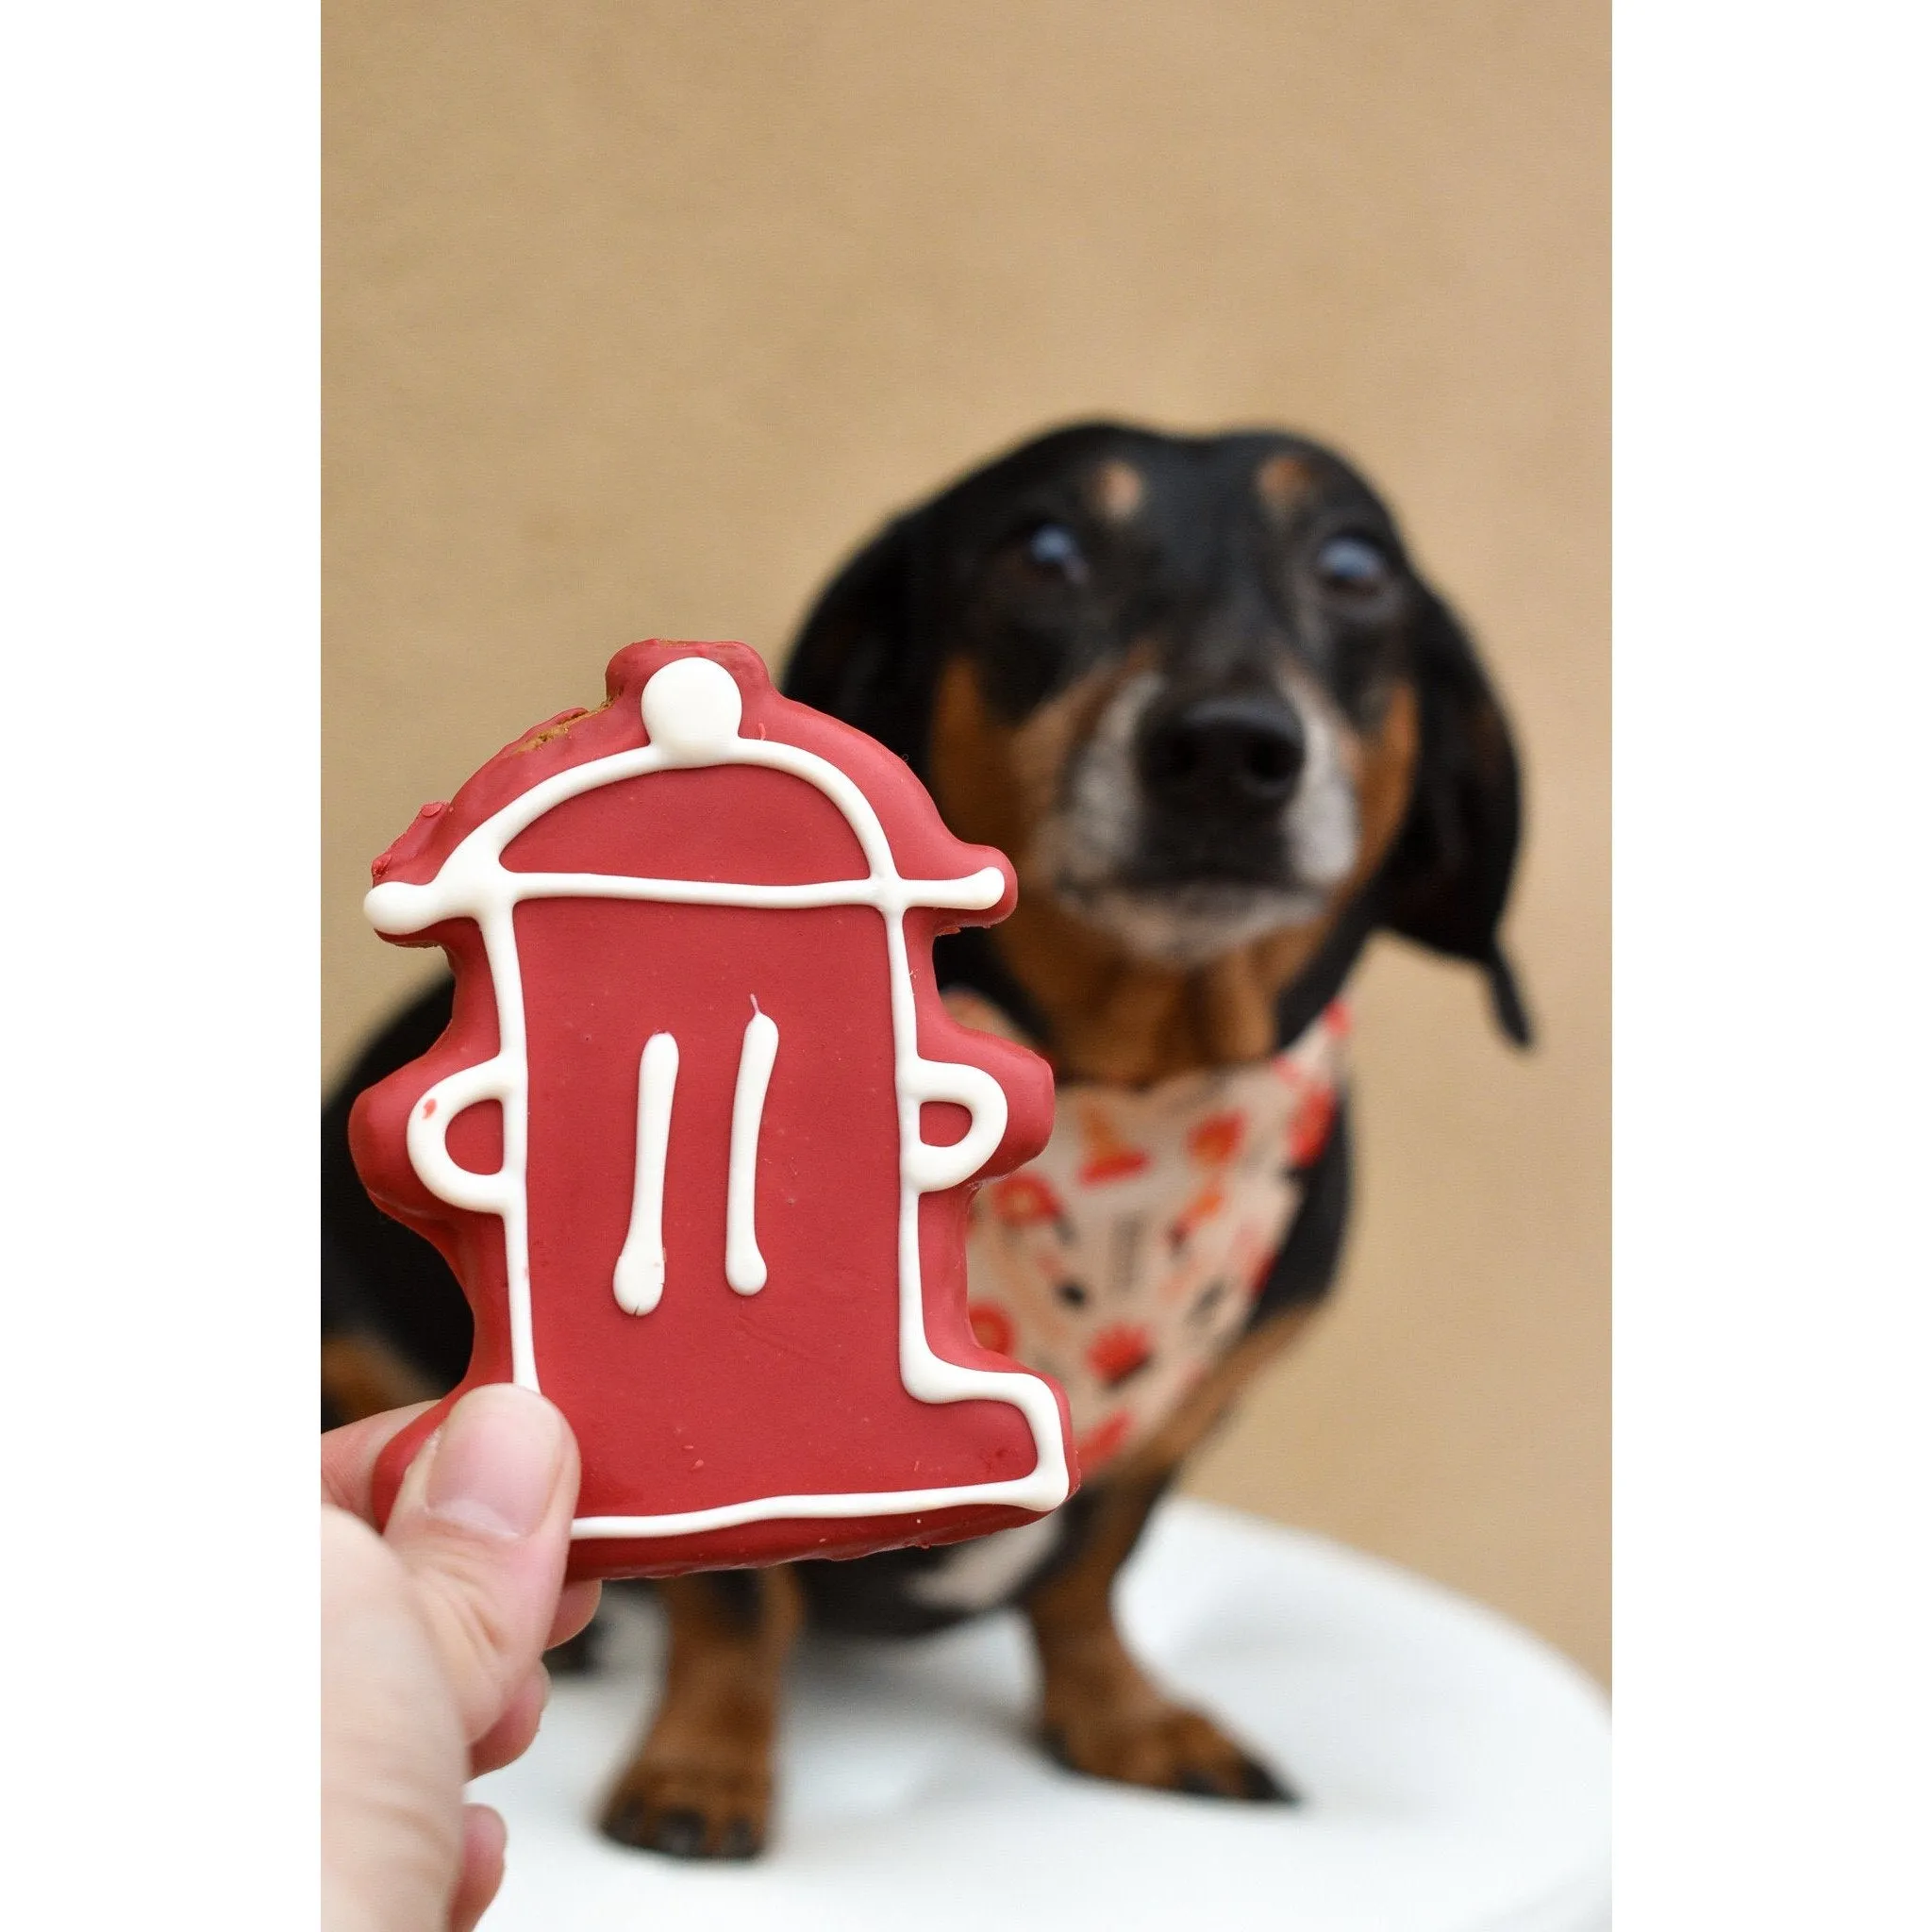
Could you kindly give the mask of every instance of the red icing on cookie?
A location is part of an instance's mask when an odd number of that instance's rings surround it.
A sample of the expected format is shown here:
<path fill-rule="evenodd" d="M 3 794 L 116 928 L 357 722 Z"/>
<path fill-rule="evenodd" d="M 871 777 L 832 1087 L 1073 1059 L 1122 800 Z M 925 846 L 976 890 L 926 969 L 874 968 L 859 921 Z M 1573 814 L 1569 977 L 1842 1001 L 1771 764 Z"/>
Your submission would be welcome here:
<path fill-rule="evenodd" d="M 461 1387 L 395 1439 L 377 1467 L 377 1505 L 386 1513 L 408 1461 L 463 1388 L 510 1378 L 543 1390 L 574 1424 L 584 1462 L 571 1574 L 653 1574 L 944 1542 L 1020 1524 L 1058 1505 L 1077 1480 L 1064 1399 L 1056 1386 L 983 1344 L 968 1318 L 963 1238 L 972 1187 L 1037 1155 L 1052 1125 L 1052 1075 L 1036 1055 L 952 1020 L 937 997 L 929 951 L 938 932 L 1007 915 L 1017 885 L 1003 856 L 953 839 L 910 769 L 873 739 L 775 693 L 759 658 L 741 645 L 649 642 L 613 658 L 602 710 L 561 714 L 496 755 L 441 809 L 419 817 L 375 865 L 371 921 L 397 943 L 443 946 L 458 978 L 452 1025 L 430 1052 L 361 1096 L 350 1125 L 357 1167 L 379 1206 L 435 1242 L 458 1276 L 477 1320 L 473 1362 Z"/>

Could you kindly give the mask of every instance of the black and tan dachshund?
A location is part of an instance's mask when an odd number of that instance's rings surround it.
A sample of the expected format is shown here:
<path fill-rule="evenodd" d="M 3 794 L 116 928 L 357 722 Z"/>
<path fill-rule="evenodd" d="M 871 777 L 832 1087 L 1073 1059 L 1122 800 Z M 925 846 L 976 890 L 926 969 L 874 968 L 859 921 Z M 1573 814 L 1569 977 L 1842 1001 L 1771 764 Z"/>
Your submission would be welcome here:
<path fill-rule="evenodd" d="M 1482 969 L 1502 1030 L 1522 1044 L 1529 1026 L 1497 937 L 1519 842 L 1519 776 L 1509 729 L 1461 625 L 1413 567 L 1385 504 L 1346 462 L 1314 441 L 1267 431 L 1183 439 L 1109 424 L 1054 432 L 985 466 L 892 522 L 837 575 L 811 611 L 788 664 L 787 693 L 872 732 L 921 773 L 956 834 L 1008 852 L 1023 881 L 1019 908 L 1001 927 L 940 941 L 940 981 L 1033 1042 L 1053 1060 L 1066 1115 L 1104 1096 L 1208 1095 L 1318 1041 L 1367 939 L 1385 929 Z M 1089 1479 L 1070 1505 L 1040 1524 L 953 1548 L 679 1579 L 660 1586 L 672 1626 L 667 1682 L 649 1733 L 606 1805 L 603 1829 L 620 1841 L 689 1857 L 749 1856 L 764 1843 L 783 1660 L 801 1624 L 885 1635 L 922 1632 L 1002 1605 L 1023 1609 L 1039 1647 L 1045 1742 L 1072 1769 L 1144 1786 L 1251 1801 L 1293 1795 L 1212 1721 L 1168 1699 L 1137 1666 L 1111 1622 L 1111 1585 L 1167 1485 L 1258 1368 L 1295 1338 L 1332 1283 L 1342 1243 L 1351 1183 L 1346 1109 L 1336 1073 L 1317 1127 L 1248 1157 L 1248 1199 L 1280 1201 L 1231 1320 L 1217 1278 L 1175 1324 L 1200 1357 L 1163 1380 L 1132 1323 L 1107 1320 L 1110 1293 L 1162 1298 L 1171 1284 L 1063 1263 L 1039 1336 L 1008 1323 L 994 1343 L 1059 1374 L 1091 1340 L 1100 1398 L 1134 1385 L 1166 1391 L 1095 1420 L 1070 1385 Z M 356 1091 L 429 1047 L 449 1017 L 447 982 L 405 1012 L 371 1045 L 326 1108 L 324 1140 L 324 1413 L 342 1420 L 454 1385 L 469 1357 L 467 1305 L 432 1248 L 374 1209 L 349 1166 L 344 1125 Z M 1194 1229 L 1186 1220 L 1138 1240 L 1139 1269 L 1186 1266 Z M 1074 1208 L 1026 1181 L 1031 1203 L 1079 1256 Z M 1185 1144 L 1231 1162 L 1233 1144 L 1211 1114 Z"/>

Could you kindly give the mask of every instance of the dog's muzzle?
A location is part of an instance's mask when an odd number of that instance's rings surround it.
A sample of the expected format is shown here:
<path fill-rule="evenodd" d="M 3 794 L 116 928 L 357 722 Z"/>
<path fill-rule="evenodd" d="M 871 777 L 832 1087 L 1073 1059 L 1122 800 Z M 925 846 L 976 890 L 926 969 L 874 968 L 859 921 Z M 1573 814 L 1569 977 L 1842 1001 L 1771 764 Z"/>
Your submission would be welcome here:
<path fill-rule="evenodd" d="M 1123 686 L 1071 766 L 1065 797 L 1041 825 L 1033 858 L 1064 905 L 1145 959 L 1194 966 L 1267 932 L 1315 919 L 1354 859 L 1357 829 L 1355 804 L 1332 720 L 1288 691 L 1268 687 L 1173 690 L 1149 675 Z"/>

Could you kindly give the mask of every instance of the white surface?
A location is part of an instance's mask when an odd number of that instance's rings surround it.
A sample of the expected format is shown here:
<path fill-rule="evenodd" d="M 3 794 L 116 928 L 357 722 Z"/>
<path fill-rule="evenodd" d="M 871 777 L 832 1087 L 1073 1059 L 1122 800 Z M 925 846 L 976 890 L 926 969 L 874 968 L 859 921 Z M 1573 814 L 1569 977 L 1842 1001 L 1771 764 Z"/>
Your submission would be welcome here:
<path fill-rule="evenodd" d="M 1030 1738 L 1033 1670 L 1023 1629 L 1008 1615 L 912 1642 L 809 1642 L 799 1657 L 787 1700 L 774 1844 L 759 1862 L 699 1866 L 608 1845 L 590 1823 L 598 1798 L 630 1750 L 656 1686 L 660 1634 L 650 1606 L 612 1601 L 605 1664 L 594 1678 L 560 1681 L 538 1740 L 525 1758 L 475 1786 L 509 1821 L 508 1875 L 484 1932 L 875 1932 L 1006 1928 L 1284 1927 L 1289 1932 L 1599 1932 L 1607 1925 L 1607 1727 L 1601 1692 L 1572 1665 L 1492 1614 L 1399 1571 L 1329 1543 L 1186 1500 L 1165 1507 L 1121 1585 L 1121 1617 L 1138 1653 L 1170 1686 L 1224 1720 L 1307 1794 L 1303 1807 L 1255 1807 L 1125 1790 L 1059 1772 Z"/>

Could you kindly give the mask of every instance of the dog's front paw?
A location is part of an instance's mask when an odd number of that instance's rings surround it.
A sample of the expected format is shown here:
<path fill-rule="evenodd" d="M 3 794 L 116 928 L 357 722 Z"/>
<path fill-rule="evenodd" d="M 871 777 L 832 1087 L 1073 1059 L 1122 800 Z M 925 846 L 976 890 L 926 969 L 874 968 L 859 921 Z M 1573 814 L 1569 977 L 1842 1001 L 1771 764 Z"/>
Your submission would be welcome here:
<path fill-rule="evenodd" d="M 1044 1738 L 1050 1753 L 1064 1766 L 1090 1775 L 1147 1788 L 1253 1802 L 1299 1803 L 1299 1794 L 1199 1713 L 1177 1705 L 1164 1703 L 1125 1711 L 1099 1709 L 1068 1714 L 1047 1725 Z"/>
<path fill-rule="evenodd" d="M 758 1855 L 766 1843 L 772 1780 L 762 1765 L 750 1766 L 722 1758 L 716 1762 L 653 1762 L 647 1755 L 630 1767 L 607 1803 L 599 1825 L 605 1836 L 621 1844 L 685 1858 L 747 1859 Z"/>

